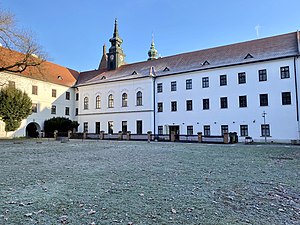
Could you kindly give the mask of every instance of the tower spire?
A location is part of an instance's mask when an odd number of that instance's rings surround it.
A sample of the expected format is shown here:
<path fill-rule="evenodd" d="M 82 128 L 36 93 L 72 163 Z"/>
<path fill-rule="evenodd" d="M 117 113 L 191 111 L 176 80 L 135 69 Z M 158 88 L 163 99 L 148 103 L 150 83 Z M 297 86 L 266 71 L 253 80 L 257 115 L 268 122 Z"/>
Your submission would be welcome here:
<path fill-rule="evenodd" d="M 117 18 L 115 18 L 114 31 L 113 36 L 114 38 L 119 37 L 118 28 L 118 23 Z"/>
<path fill-rule="evenodd" d="M 155 49 L 154 36 L 152 32 L 152 39 L 150 49 L 148 52 L 148 56 L 149 56 L 148 60 L 152 60 L 157 59 L 158 51 Z"/>

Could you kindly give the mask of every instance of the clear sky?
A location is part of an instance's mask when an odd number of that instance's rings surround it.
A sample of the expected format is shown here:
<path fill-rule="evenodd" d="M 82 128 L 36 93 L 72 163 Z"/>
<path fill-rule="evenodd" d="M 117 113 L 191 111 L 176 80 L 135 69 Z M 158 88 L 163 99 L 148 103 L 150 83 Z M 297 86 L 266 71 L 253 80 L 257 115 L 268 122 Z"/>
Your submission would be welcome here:
<path fill-rule="evenodd" d="M 110 44 L 108 40 L 112 37 L 114 20 L 117 16 L 119 27 L 119 33 L 123 41 L 122 47 L 126 56 L 125 61 L 129 63 L 147 60 L 147 53 L 150 47 L 152 32 L 153 32 L 157 50 L 162 57 L 202 49 L 254 39 L 296 31 L 300 28 L 300 0 L 211 0 L 207 1 L 201 0 L 27 0 L 0 0 L 0 7 L 15 14 L 19 26 L 31 30 L 35 35 L 38 42 L 49 56 L 49 61 L 80 71 L 92 70 L 98 67 L 102 54 L 102 46 L 105 42 L 109 49 Z"/>

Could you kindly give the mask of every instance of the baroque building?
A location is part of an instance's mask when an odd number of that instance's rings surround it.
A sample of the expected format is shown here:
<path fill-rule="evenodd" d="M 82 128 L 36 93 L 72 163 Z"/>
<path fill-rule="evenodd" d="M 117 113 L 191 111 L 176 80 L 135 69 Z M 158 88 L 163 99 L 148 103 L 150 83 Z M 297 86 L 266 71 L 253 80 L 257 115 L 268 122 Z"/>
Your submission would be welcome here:
<path fill-rule="evenodd" d="M 144 134 L 150 131 L 155 135 L 169 134 L 173 132 L 180 135 L 195 135 L 201 131 L 204 136 L 221 135 L 227 132 L 236 132 L 240 140 L 247 136 L 251 136 L 256 141 L 263 141 L 266 136 L 269 141 L 287 142 L 299 138 L 299 72 L 300 36 L 298 31 L 286 34 L 239 43 L 185 53 L 166 57 L 157 57 L 158 53 L 152 40 L 147 60 L 135 63 L 126 63 L 125 55 L 121 46 L 123 41 L 119 35 L 117 19 L 114 26 L 113 36 L 110 40 L 110 46 L 108 53 L 103 45 L 103 54 L 98 69 L 79 73 L 75 71 L 64 68 L 74 80 L 67 84 L 59 84 L 72 94 L 70 108 L 70 118 L 79 121 L 79 132 L 98 133 L 102 130 L 106 133 L 131 132 L 137 134 Z M 47 114 L 41 114 L 38 126 L 42 129 L 42 120 L 51 117 L 50 108 L 54 103 L 50 101 Z M 33 120 L 32 114 L 16 134 L 26 135 L 25 127 Z M 41 79 L 51 90 L 56 83 Z M 60 66 L 56 65 L 52 69 L 54 78 L 58 73 L 54 68 Z M 37 77 L 30 77 L 29 81 L 34 82 Z M 18 79 L 24 75 L 14 74 Z"/>

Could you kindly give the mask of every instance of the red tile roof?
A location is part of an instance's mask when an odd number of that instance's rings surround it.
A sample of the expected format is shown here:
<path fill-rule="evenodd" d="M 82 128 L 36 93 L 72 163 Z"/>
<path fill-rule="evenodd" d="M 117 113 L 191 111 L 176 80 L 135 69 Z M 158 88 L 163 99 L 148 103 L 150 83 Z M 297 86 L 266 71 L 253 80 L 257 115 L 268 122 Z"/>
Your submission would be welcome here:
<path fill-rule="evenodd" d="M 14 72 L 14 74 L 21 76 L 57 84 L 71 87 L 76 83 L 79 73 L 79 72 L 47 61 L 43 61 L 40 65 L 36 66 L 28 67 L 22 72 Z M 0 67 L 4 66 L 11 65 L 22 58 L 24 54 L 2 47 L 0 47 Z M 29 60 L 39 61 L 41 60 L 33 56 Z"/>
<path fill-rule="evenodd" d="M 77 84 L 78 86 L 118 80 L 123 80 L 149 76 L 151 67 L 153 67 L 157 76 L 161 76 L 192 71 L 203 70 L 214 68 L 261 61 L 279 58 L 294 56 L 299 54 L 298 45 L 297 32 L 296 32 L 260 39 L 213 48 L 175 55 L 154 60 L 124 65 L 117 69 L 112 71 L 98 70 L 88 71 L 80 73 Z M 254 57 L 245 57 L 249 54 Z M 167 66 L 170 69 L 164 71 Z M 136 71 L 136 75 L 131 74 Z"/>

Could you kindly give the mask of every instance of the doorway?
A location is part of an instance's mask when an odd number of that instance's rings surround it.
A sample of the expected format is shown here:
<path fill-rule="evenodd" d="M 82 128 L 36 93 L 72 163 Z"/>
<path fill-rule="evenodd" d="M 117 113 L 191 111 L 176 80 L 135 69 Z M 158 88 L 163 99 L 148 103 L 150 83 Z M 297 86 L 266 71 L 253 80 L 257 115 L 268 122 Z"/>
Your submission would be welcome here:
<path fill-rule="evenodd" d="M 33 122 L 29 123 L 26 127 L 26 136 L 28 137 L 35 138 L 39 137 L 39 136 L 41 129 L 39 125 L 40 124 L 34 123 L 36 122 Z"/>
<path fill-rule="evenodd" d="M 174 131 L 175 137 L 175 141 L 179 141 L 179 126 L 169 126 L 169 131 L 170 139 L 171 141 L 171 135 Z"/>

